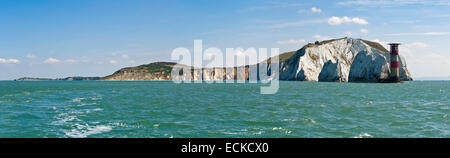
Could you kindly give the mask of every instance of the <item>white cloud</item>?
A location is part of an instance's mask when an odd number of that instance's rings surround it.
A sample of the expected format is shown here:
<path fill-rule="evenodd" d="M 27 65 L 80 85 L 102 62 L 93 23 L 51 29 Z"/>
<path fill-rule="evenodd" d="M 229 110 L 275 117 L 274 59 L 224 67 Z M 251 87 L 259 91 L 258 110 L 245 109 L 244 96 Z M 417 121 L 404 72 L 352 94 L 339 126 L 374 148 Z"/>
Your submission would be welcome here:
<path fill-rule="evenodd" d="M 51 58 L 46 59 L 43 63 L 49 64 L 52 63 L 57 63 L 62 62 L 58 59 L 54 58 L 50 57 Z"/>
<path fill-rule="evenodd" d="M 368 34 L 366 33 L 370 32 L 366 29 L 360 29 L 360 32 L 364 34 Z"/>
<path fill-rule="evenodd" d="M 318 35 L 314 35 L 313 38 L 318 41 L 320 41 L 332 39 L 331 37 Z"/>
<path fill-rule="evenodd" d="M 27 54 L 26 57 L 30 59 L 33 59 L 37 57 L 36 55 L 32 54 Z"/>
<path fill-rule="evenodd" d="M 450 32 L 423 32 L 421 33 L 399 33 L 387 34 L 384 35 L 388 36 L 414 36 L 427 35 L 431 36 L 446 35 L 450 35 Z"/>
<path fill-rule="evenodd" d="M 446 54 L 441 54 L 434 52 L 430 52 L 429 50 L 422 48 L 417 48 L 417 45 L 413 44 L 405 44 L 404 46 L 399 48 L 399 53 L 405 57 L 408 65 L 408 69 L 409 69 L 413 76 L 420 77 L 433 77 L 444 76 L 450 74 L 450 56 Z"/>
<path fill-rule="evenodd" d="M 297 11 L 299 13 L 297 14 L 312 13 L 320 13 L 323 11 L 321 9 L 314 7 L 312 7 L 312 8 L 308 10 L 306 9 L 301 9 Z"/>
<path fill-rule="evenodd" d="M 431 46 L 427 44 L 422 42 L 414 42 L 412 43 L 408 43 L 404 45 L 411 48 L 427 48 Z"/>
<path fill-rule="evenodd" d="M 352 18 L 353 23 L 359 24 L 362 25 L 367 25 L 368 23 L 365 19 L 359 18 L 355 17 L 357 18 Z"/>
<path fill-rule="evenodd" d="M 0 58 L 0 63 L 19 63 L 21 62 L 17 59 L 6 59 Z"/>
<path fill-rule="evenodd" d="M 425 35 L 450 35 L 450 32 L 425 32 L 427 33 L 422 33 Z"/>
<path fill-rule="evenodd" d="M 64 62 L 69 63 L 76 63 L 80 61 L 73 59 L 66 59 L 68 60 L 64 60 Z"/>
<path fill-rule="evenodd" d="M 56 58 L 50 57 L 43 61 L 44 64 L 48 64 L 59 63 L 77 63 L 81 61 L 75 59 L 71 59 L 61 60 Z"/>
<path fill-rule="evenodd" d="M 304 40 L 296 40 L 290 39 L 292 40 L 281 41 L 277 41 L 278 44 L 298 44 L 303 43 L 306 41 Z"/>
<path fill-rule="evenodd" d="M 115 60 L 110 60 L 109 63 L 112 64 L 117 64 L 119 62 Z"/>
<path fill-rule="evenodd" d="M 127 54 L 123 54 L 122 56 L 121 54 L 121 58 L 126 59 L 130 58 L 129 57 Z"/>
<path fill-rule="evenodd" d="M 356 17 L 352 18 L 346 16 L 342 17 L 338 17 L 334 16 L 328 19 L 328 24 L 331 25 L 339 25 L 345 23 L 353 23 L 361 25 L 366 25 L 369 23 L 364 19 Z"/>
<path fill-rule="evenodd" d="M 342 24 L 344 20 L 350 21 L 351 20 L 347 17 L 341 18 L 333 16 L 334 17 L 332 17 L 328 19 L 328 24 L 333 25 L 337 25 Z"/>
<path fill-rule="evenodd" d="M 320 13 L 323 11 L 321 9 L 314 7 L 310 9 L 312 10 L 311 11 L 314 13 Z"/>

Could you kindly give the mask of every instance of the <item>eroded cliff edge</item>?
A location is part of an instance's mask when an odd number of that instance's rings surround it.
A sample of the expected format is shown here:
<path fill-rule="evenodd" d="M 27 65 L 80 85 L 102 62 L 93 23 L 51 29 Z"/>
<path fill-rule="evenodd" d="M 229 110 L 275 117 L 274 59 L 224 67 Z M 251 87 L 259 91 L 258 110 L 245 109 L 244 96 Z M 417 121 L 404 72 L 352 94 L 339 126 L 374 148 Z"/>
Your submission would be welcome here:
<path fill-rule="evenodd" d="M 382 45 L 378 43 L 360 39 L 342 38 L 319 42 L 319 44 L 309 44 L 298 50 L 295 54 L 285 61 L 280 61 L 280 80 L 318 81 L 337 81 L 346 82 L 350 81 L 371 82 L 376 82 L 388 78 L 390 72 L 389 53 Z M 407 68 L 405 58 L 400 54 L 400 80 L 405 81 L 413 80 Z"/>
<path fill-rule="evenodd" d="M 388 78 L 390 72 L 389 57 L 389 52 L 381 44 L 361 39 L 345 38 L 328 40 L 313 44 L 308 44 L 294 52 L 290 52 L 279 55 L 279 59 L 278 63 L 280 67 L 279 80 L 311 81 L 327 81 L 350 82 L 377 82 Z M 166 62 L 158 62 L 145 65 L 121 69 L 113 74 L 100 79 L 102 80 L 133 81 L 146 80 L 171 80 L 171 70 L 176 63 Z M 191 77 L 192 80 L 233 80 L 245 78 L 247 81 L 249 78 L 249 72 L 259 72 L 258 67 L 265 67 L 269 73 L 271 70 L 270 65 L 266 64 L 271 60 L 267 60 L 256 65 L 242 66 L 245 70 L 240 72 L 236 68 L 213 68 L 193 69 Z M 405 59 L 401 54 L 400 48 L 400 80 L 405 81 L 413 80 L 407 68 Z"/>

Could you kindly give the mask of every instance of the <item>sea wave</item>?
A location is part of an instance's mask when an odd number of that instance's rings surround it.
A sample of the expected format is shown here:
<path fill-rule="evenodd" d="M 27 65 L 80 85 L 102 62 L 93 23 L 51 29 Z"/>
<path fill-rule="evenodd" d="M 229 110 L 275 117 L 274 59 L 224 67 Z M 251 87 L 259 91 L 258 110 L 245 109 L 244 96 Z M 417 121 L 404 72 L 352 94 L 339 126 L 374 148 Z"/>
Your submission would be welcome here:
<path fill-rule="evenodd" d="M 69 116 L 59 117 L 57 121 L 54 121 L 50 124 L 55 125 L 64 125 L 65 123 L 73 121 L 78 119 L 77 117 L 72 115 L 73 116 Z"/>
<path fill-rule="evenodd" d="M 358 135 L 352 138 L 368 138 L 373 137 L 373 136 L 367 133 L 362 133 Z"/>
<path fill-rule="evenodd" d="M 111 131 L 114 126 L 106 125 L 100 125 L 100 122 L 95 120 L 89 121 L 84 119 L 88 114 L 104 110 L 98 107 L 90 107 L 88 108 L 82 107 L 88 105 L 97 105 L 96 101 L 92 103 L 91 100 L 98 100 L 98 98 L 93 99 L 84 97 L 78 97 L 71 100 L 76 105 L 74 106 L 70 104 L 66 106 L 59 108 L 53 108 L 58 114 L 53 117 L 55 121 L 51 122 L 51 124 L 57 126 L 61 126 L 61 132 L 63 132 L 66 137 L 83 138 L 90 136 L 88 135 L 98 134 Z"/>
<path fill-rule="evenodd" d="M 285 133 L 286 134 L 290 134 L 293 132 L 285 128 L 281 127 L 273 127 L 272 130 L 275 131 L 281 131 Z"/>
<path fill-rule="evenodd" d="M 102 100 L 103 99 L 101 95 L 97 95 L 90 98 L 90 99 L 95 101 L 96 100 Z"/>
<path fill-rule="evenodd" d="M 78 103 L 86 99 L 87 98 L 79 97 L 77 98 L 72 99 L 72 102 L 77 103 Z"/>
<path fill-rule="evenodd" d="M 85 138 L 89 136 L 90 135 L 98 134 L 108 132 L 112 130 L 112 126 L 103 125 L 91 126 L 87 124 L 84 125 L 80 124 L 75 124 L 76 128 L 74 129 L 65 131 L 66 136 L 76 138 Z"/>

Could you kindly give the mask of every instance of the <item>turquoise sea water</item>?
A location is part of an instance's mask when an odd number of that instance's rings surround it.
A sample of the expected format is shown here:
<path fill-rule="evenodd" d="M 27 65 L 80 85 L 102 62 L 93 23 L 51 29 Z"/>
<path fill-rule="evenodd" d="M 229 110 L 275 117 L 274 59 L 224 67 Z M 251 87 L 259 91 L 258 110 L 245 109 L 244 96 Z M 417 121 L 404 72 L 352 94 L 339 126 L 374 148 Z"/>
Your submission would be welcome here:
<path fill-rule="evenodd" d="M 0 82 L 0 137 L 39 137 L 156 137 L 160 138 L 181 137 L 302 137 L 450 137 L 450 97 L 450 81 L 416 81 L 399 84 L 300 82 L 281 82 L 279 92 L 273 95 L 263 95 L 259 93 L 260 84 L 175 84 L 171 82 L 62 82 L 7 82 Z"/>

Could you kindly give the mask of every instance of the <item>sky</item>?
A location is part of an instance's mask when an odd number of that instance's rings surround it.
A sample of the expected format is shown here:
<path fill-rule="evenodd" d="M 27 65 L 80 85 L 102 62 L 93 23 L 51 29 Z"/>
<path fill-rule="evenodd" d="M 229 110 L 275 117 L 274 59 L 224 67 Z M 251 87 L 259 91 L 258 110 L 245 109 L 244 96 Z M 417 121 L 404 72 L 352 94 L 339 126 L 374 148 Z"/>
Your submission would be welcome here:
<path fill-rule="evenodd" d="M 264 0 L 118 0 L 0 0 L 0 80 L 10 80 L 22 77 L 35 77 L 58 78 L 73 76 L 106 76 L 124 67 L 134 66 L 159 61 L 171 61 L 171 53 L 175 48 L 184 47 L 193 50 L 194 40 L 202 40 L 203 48 L 216 47 L 223 51 L 227 48 L 279 48 L 280 52 L 295 51 L 310 42 L 334 38 L 350 37 L 371 40 L 385 44 L 391 42 L 401 42 L 400 54 L 405 56 L 408 68 L 414 78 L 441 77 L 450 77 L 450 0 L 377 0 L 354 0 L 332 1 L 312 0 L 308 1 Z"/>

